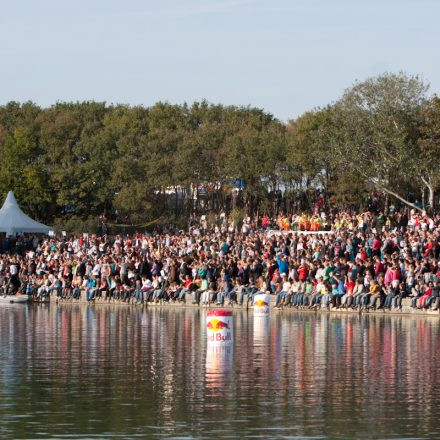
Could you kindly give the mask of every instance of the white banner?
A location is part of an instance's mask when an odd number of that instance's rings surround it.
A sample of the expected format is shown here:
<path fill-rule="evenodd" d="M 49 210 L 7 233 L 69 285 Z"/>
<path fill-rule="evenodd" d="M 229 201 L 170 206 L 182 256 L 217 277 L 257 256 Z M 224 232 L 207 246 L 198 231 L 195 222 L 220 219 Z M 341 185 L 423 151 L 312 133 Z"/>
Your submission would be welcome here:
<path fill-rule="evenodd" d="M 270 230 L 265 233 L 269 237 L 276 235 L 276 236 L 292 234 L 307 235 L 318 235 L 320 234 L 325 235 L 334 234 L 334 231 L 292 231 Z"/>

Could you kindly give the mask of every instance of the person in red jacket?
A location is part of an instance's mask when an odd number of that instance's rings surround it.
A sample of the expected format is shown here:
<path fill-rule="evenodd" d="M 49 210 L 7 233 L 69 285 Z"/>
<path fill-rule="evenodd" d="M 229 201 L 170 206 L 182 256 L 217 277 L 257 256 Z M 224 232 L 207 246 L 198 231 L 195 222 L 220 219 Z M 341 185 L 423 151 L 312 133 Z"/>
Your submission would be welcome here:
<path fill-rule="evenodd" d="M 372 246 L 372 255 L 380 258 L 380 251 L 382 243 L 381 238 L 380 240 L 379 235 L 376 235 L 373 241 Z"/>
<path fill-rule="evenodd" d="M 342 296 L 341 301 L 341 305 L 344 307 L 351 307 L 353 303 L 353 294 L 355 286 L 355 282 L 353 278 L 354 277 L 348 276 L 350 277 L 346 277 L 345 288 L 346 286 L 346 293 Z"/>
<path fill-rule="evenodd" d="M 301 260 L 301 263 L 297 270 L 298 274 L 299 281 L 304 282 L 305 282 L 308 276 L 308 267 L 305 261 L 306 260 Z"/>
<path fill-rule="evenodd" d="M 425 248 L 424 257 L 426 257 L 432 254 L 433 252 L 433 242 L 431 238 L 430 238 L 426 244 Z"/>
<path fill-rule="evenodd" d="M 374 271 L 375 269 L 375 274 L 376 278 L 379 274 L 385 274 L 386 270 L 384 265 L 383 264 L 380 260 L 378 256 L 376 256 L 374 258 L 375 264 Z"/>
<path fill-rule="evenodd" d="M 423 295 L 421 296 L 417 299 L 417 308 L 421 309 L 425 308 L 427 299 L 431 296 L 432 292 L 431 286 L 429 284 L 425 284 L 425 289 Z"/>

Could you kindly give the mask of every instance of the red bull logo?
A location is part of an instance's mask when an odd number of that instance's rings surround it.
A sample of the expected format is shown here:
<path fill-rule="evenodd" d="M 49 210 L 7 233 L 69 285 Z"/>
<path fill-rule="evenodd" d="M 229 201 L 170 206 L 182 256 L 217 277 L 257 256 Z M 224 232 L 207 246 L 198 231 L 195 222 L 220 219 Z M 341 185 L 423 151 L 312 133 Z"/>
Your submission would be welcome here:
<path fill-rule="evenodd" d="M 269 303 L 265 301 L 262 299 L 257 299 L 254 304 L 257 308 L 261 308 L 269 306 Z"/>
<path fill-rule="evenodd" d="M 225 322 L 217 319 L 211 319 L 207 324 L 207 328 L 212 331 L 215 332 L 217 332 L 223 329 L 229 329 L 229 325 Z"/>
<path fill-rule="evenodd" d="M 270 296 L 267 294 L 256 294 L 254 298 L 254 302 L 253 304 L 255 313 L 265 315 L 269 314 L 270 306 Z"/>

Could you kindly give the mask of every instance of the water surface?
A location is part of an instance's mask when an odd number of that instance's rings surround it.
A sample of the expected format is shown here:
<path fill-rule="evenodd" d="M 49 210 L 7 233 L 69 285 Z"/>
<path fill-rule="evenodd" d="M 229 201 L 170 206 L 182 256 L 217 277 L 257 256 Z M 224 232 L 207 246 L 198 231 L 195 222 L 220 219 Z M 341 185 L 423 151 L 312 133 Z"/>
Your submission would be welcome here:
<path fill-rule="evenodd" d="M 240 311 L 234 314 L 234 346 L 221 352 L 206 347 L 205 311 L 196 309 L 136 308 L 117 306 L 41 306 L 2 305 L 0 312 L 0 438 L 56 438 L 124 437 L 235 438 L 239 436 L 258 438 L 440 438 L 440 339 L 438 318 L 428 317 L 335 315 L 306 313 L 273 313 L 270 319 L 254 318 L 252 312 Z"/>

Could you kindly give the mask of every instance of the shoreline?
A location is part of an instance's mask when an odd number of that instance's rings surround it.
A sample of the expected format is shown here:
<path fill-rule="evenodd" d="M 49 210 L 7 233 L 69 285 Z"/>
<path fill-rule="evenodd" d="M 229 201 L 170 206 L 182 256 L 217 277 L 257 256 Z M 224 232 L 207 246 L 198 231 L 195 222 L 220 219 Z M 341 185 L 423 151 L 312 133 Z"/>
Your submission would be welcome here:
<path fill-rule="evenodd" d="M 55 293 L 51 295 L 46 303 L 58 305 L 84 305 L 92 307 L 99 306 L 129 306 L 137 308 L 162 308 L 185 309 L 185 308 L 206 310 L 216 308 L 220 309 L 249 311 L 253 312 L 253 305 L 245 299 L 242 305 L 237 304 L 229 305 L 225 304 L 221 305 L 214 304 L 204 305 L 193 304 L 193 295 L 188 293 L 185 302 L 169 302 L 161 300 L 157 303 L 149 302 L 139 303 L 130 300 L 129 302 L 113 299 L 109 300 L 105 298 L 97 298 L 90 302 L 86 298 L 86 292 L 82 291 L 80 299 L 76 300 L 72 299 L 64 299 L 58 298 Z M 401 316 L 440 317 L 440 310 L 425 309 L 423 310 L 411 308 L 411 298 L 404 298 L 402 301 L 402 310 L 390 309 L 375 309 L 363 310 L 348 308 L 328 308 L 324 306 L 316 309 L 289 307 L 274 308 L 275 296 L 270 296 L 270 313 L 285 313 L 300 312 L 313 313 L 363 315 L 386 316 L 384 315 Z"/>

